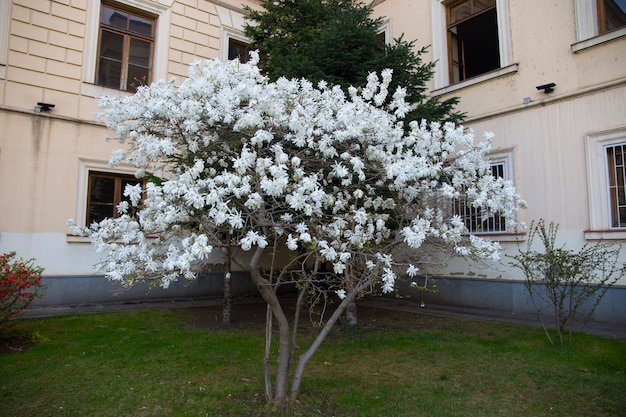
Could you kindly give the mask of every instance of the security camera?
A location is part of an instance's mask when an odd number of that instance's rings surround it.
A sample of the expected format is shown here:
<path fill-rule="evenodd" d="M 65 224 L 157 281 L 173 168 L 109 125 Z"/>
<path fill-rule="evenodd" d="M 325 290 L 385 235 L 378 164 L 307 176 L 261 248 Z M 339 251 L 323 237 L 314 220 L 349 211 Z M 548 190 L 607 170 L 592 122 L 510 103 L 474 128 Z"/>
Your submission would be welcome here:
<path fill-rule="evenodd" d="M 553 83 L 549 83 L 537 86 L 536 89 L 541 91 L 542 90 L 547 94 L 552 93 L 556 84 L 552 82 Z"/>
<path fill-rule="evenodd" d="M 42 102 L 38 102 L 36 106 L 34 107 L 34 111 L 38 113 L 42 112 L 46 112 L 51 110 L 51 109 L 55 107 L 55 104 L 46 103 Z"/>

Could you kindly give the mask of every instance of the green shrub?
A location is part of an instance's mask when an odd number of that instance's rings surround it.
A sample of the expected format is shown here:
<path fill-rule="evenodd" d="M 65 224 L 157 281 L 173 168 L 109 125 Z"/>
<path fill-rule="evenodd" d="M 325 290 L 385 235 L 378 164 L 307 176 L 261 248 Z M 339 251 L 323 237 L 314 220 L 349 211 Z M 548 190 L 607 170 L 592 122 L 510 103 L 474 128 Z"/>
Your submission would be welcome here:
<path fill-rule="evenodd" d="M 550 342 L 555 344 L 550 335 L 541 314 L 542 302 L 550 307 L 556 329 L 559 344 L 564 345 L 563 333 L 576 322 L 582 323 L 582 328 L 588 322 L 607 290 L 626 274 L 626 265 L 617 262 L 621 249 L 621 244 L 602 241 L 595 244 L 586 244 L 578 251 L 567 249 L 563 246 L 557 247 L 556 243 L 559 226 L 551 222 L 548 226 L 541 220 L 536 223 L 531 223 L 526 250 L 521 250 L 514 256 L 512 264 L 522 270 L 525 276 L 525 285 L 535 306 L 542 325 Z M 532 250 L 533 242 L 538 237 L 543 247 L 541 251 Z"/>

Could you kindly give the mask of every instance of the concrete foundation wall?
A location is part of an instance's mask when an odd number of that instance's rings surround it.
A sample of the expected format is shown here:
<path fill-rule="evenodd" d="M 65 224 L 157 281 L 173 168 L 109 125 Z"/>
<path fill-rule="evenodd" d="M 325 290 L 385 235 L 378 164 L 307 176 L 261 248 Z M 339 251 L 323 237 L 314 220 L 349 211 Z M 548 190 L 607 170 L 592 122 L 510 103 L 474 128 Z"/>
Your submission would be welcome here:
<path fill-rule="evenodd" d="M 174 283 L 167 290 L 159 287 L 151 288 L 142 284 L 126 291 L 107 280 L 102 276 L 48 276 L 43 278 L 43 297 L 35 300 L 31 306 L 54 306 L 96 304 L 111 302 L 137 302 L 149 300 L 192 299 L 219 297 L 223 294 L 223 274 L 218 272 L 203 275 L 196 280 L 189 282 L 184 280 Z M 514 314 L 535 314 L 536 310 L 524 286 L 522 281 L 472 278 L 440 277 L 435 279 L 437 292 L 420 291 L 410 286 L 410 281 L 397 281 L 398 294 L 417 303 L 422 301 L 428 305 L 441 305 L 484 309 Z M 605 295 L 593 316 L 593 320 L 600 322 L 613 323 L 626 326 L 626 286 L 613 286 Z M 232 273 L 232 287 L 233 295 L 244 296 L 258 296 L 258 291 L 246 272 Z M 541 312 L 548 321 L 551 317 L 549 306 L 540 305 Z"/>
<path fill-rule="evenodd" d="M 111 282 L 102 276 L 45 276 L 42 280 L 42 298 L 35 299 L 31 306 L 51 306 L 93 304 L 116 302 L 129 302 L 162 299 L 191 299 L 211 297 L 220 297 L 223 293 L 223 273 L 212 273 L 203 275 L 194 281 L 187 281 L 183 279 L 170 285 L 168 289 L 157 287 L 151 288 L 144 284 L 128 289 L 124 289 Z M 231 278 L 233 295 L 254 295 L 258 294 L 255 286 L 246 273 L 233 273 Z"/>
<path fill-rule="evenodd" d="M 535 314 L 538 308 L 546 319 L 551 318 L 550 307 L 545 304 L 539 304 L 535 307 L 522 281 L 487 279 L 475 279 L 448 277 L 435 278 L 437 292 L 421 291 L 411 287 L 409 281 L 403 281 L 398 284 L 398 293 L 402 296 L 408 297 L 418 302 L 422 301 L 427 304 L 477 308 L 505 312 L 513 314 Z M 626 286 L 614 286 L 607 291 L 593 314 L 593 320 L 600 322 L 614 323 L 626 325 Z M 584 311 L 590 305 L 584 305 L 579 311 Z"/>

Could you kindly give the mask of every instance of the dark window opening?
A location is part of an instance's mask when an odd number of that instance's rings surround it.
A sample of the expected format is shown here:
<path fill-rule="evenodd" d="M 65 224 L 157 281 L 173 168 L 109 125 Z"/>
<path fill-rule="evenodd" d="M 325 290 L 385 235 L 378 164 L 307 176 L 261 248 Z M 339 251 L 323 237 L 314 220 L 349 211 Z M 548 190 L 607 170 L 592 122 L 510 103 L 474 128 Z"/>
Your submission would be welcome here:
<path fill-rule="evenodd" d="M 99 35 L 99 47 L 96 78 L 96 84 L 111 88 L 134 92 L 141 85 L 148 84 L 151 80 L 151 76 L 153 56 L 155 20 L 154 19 L 108 5 L 102 5 Z"/>
<path fill-rule="evenodd" d="M 450 72 L 450 82 L 454 83 L 492 71 L 500 67 L 499 41 L 495 0 L 489 1 L 467 0 L 451 5 L 448 9 L 448 37 Z"/>
<path fill-rule="evenodd" d="M 250 53 L 249 45 L 244 42 L 231 38 L 229 38 L 228 53 L 228 60 L 238 59 L 242 63 L 248 62 L 249 58 L 249 51 Z"/>
<path fill-rule="evenodd" d="M 618 29 L 626 25 L 626 0 L 598 0 L 598 6 L 599 32 L 601 34 Z"/>
<path fill-rule="evenodd" d="M 118 217 L 117 206 L 123 201 L 130 202 L 129 198 L 124 196 L 124 191 L 127 185 L 132 185 L 143 184 L 143 181 L 131 175 L 120 174 L 101 172 L 89 172 L 89 182 L 87 208 L 87 224 L 88 226 L 95 222 L 97 223 L 107 218 L 114 218 Z"/>

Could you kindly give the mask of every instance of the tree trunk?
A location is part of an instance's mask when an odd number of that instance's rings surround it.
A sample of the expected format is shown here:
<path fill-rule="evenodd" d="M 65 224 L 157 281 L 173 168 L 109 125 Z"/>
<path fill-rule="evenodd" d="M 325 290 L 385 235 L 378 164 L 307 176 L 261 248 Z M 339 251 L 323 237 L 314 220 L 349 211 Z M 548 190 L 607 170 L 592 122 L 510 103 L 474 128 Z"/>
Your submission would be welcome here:
<path fill-rule="evenodd" d="M 223 291 L 224 293 L 223 298 L 222 321 L 225 325 L 231 323 L 232 303 L 231 280 L 231 275 L 230 271 L 226 272 L 225 270 L 224 275 L 224 280 Z"/>
<path fill-rule="evenodd" d="M 275 388 L 272 397 L 268 399 L 275 407 L 282 408 L 286 405 L 288 392 L 290 353 L 290 328 L 288 320 L 279 300 L 274 287 L 260 274 L 260 262 L 263 252 L 262 248 L 257 247 L 250 261 L 250 275 L 261 295 L 268 305 L 278 325 L 279 343 L 275 383 Z M 271 392 L 271 389 L 266 391 Z"/>
<path fill-rule="evenodd" d="M 350 326 L 356 326 L 358 323 L 357 309 L 356 300 L 356 295 L 347 303 L 345 311 L 346 315 L 347 324 Z M 354 291 L 353 278 L 355 278 L 351 275 L 345 281 L 345 285 L 348 293 L 352 293 Z M 348 274 L 351 274 L 355 273 L 350 269 Z"/>
<path fill-rule="evenodd" d="M 363 282 L 348 293 L 344 299 L 331 316 L 306 352 L 300 356 L 294 374 L 291 387 L 290 398 L 293 402 L 296 399 L 303 377 L 305 366 L 317 350 L 336 322 L 343 313 L 347 306 L 354 302 L 359 292 L 372 283 L 368 281 Z"/>
<path fill-rule="evenodd" d="M 357 307 L 355 299 L 352 299 L 347 305 L 345 311 L 347 321 L 348 325 L 352 326 L 356 326 L 358 324 Z"/>
<path fill-rule="evenodd" d="M 231 255 L 230 248 L 227 248 L 226 259 L 224 266 L 225 270 L 224 271 L 223 298 L 222 321 L 225 324 L 229 324 L 231 321 L 232 309 L 232 293 L 231 270 Z"/>

